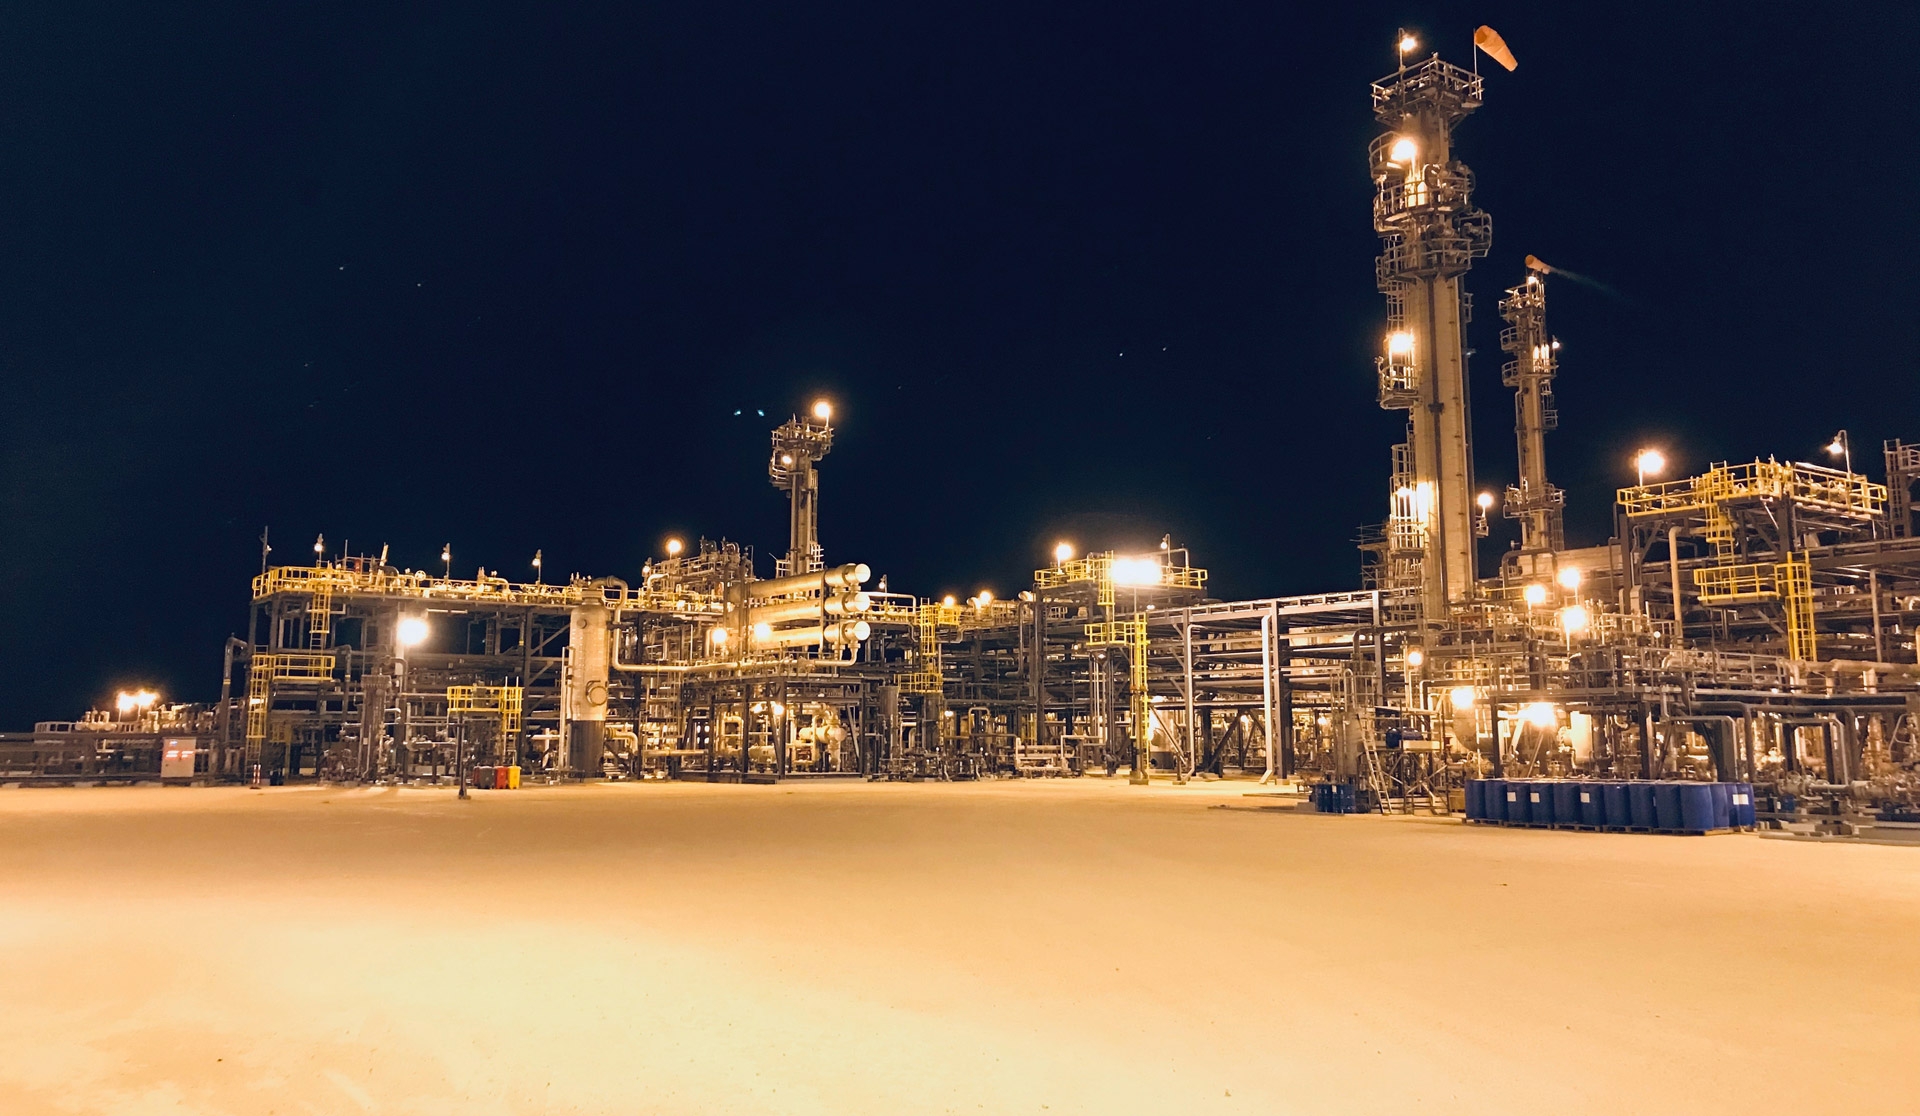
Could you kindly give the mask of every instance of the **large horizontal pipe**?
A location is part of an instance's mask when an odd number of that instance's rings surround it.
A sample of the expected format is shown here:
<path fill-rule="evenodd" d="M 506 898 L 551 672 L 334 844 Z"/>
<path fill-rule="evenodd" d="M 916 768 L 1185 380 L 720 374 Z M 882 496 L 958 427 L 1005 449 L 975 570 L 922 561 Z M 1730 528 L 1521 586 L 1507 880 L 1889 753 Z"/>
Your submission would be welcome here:
<path fill-rule="evenodd" d="M 871 606 L 871 598 L 865 593 L 843 591 L 837 595 L 780 602 L 754 607 L 748 613 L 748 625 L 770 624 L 774 625 L 806 620 L 821 622 L 823 618 L 831 618 L 867 612 Z"/>
<path fill-rule="evenodd" d="M 756 632 L 751 645 L 756 649 L 773 649 L 817 645 L 824 643 L 860 642 L 870 637 L 870 626 L 864 621 L 852 621 L 824 626 L 813 626 L 775 630 L 770 632 Z"/>
<path fill-rule="evenodd" d="M 746 582 L 746 595 L 755 600 L 764 600 L 801 593 L 834 589 L 856 589 L 871 577 L 871 569 L 865 563 L 850 563 L 838 567 L 780 578 Z"/>

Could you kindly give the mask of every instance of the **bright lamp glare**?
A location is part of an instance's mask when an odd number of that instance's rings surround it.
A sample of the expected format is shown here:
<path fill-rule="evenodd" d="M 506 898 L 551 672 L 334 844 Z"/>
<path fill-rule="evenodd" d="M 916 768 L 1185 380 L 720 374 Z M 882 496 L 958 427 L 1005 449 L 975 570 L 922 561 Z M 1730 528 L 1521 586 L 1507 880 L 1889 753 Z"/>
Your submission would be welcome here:
<path fill-rule="evenodd" d="M 1451 704 L 1457 710 L 1470 708 L 1474 705 L 1476 698 L 1474 687 L 1462 685 L 1452 688 L 1449 693 Z"/>
<path fill-rule="evenodd" d="M 1057 544 L 1053 551 L 1056 562 L 1063 563 L 1070 560 L 1074 557 L 1074 547 L 1070 543 L 1063 541 Z"/>
<path fill-rule="evenodd" d="M 815 417 L 823 421 L 831 420 L 833 408 L 829 401 L 824 399 L 817 401 L 813 404 L 812 412 Z"/>
<path fill-rule="evenodd" d="M 1411 668 L 1416 668 L 1420 666 L 1424 663 L 1424 652 L 1418 647 L 1409 649 L 1406 653 L 1405 659 L 1407 666 Z"/>
<path fill-rule="evenodd" d="M 1520 711 L 1520 717 L 1525 723 L 1540 728 L 1553 727 L 1557 722 L 1557 712 L 1551 704 L 1542 702 L 1525 705 Z"/>
<path fill-rule="evenodd" d="M 1667 465 L 1667 460 L 1661 450 L 1648 448 L 1640 451 L 1636 458 L 1636 466 L 1641 473 L 1647 476 L 1656 476 L 1662 473 Z"/>
<path fill-rule="evenodd" d="M 956 606 L 956 598 L 952 595 L 948 595 L 943 598 L 942 605 L 947 608 L 952 608 Z"/>
<path fill-rule="evenodd" d="M 1538 583 L 1527 584 L 1523 591 L 1523 598 L 1526 604 L 1532 607 L 1537 607 L 1545 602 L 1547 595 L 1546 587 Z"/>
<path fill-rule="evenodd" d="M 1135 587 L 1159 585 L 1162 580 L 1160 563 L 1150 558 L 1132 558 L 1116 557 L 1111 562 L 1110 578 L 1114 585 Z"/>
<path fill-rule="evenodd" d="M 1556 573 L 1556 580 L 1561 587 L 1569 592 L 1578 590 L 1583 581 L 1582 571 L 1575 567 L 1563 567 Z"/>
<path fill-rule="evenodd" d="M 406 616 L 399 620 L 396 630 L 396 638 L 403 647 L 415 647 L 425 641 L 429 634 L 429 625 L 424 618 L 417 616 Z"/>
<path fill-rule="evenodd" d="M 1483 492 L 1478 495 L 1476 501 L 1477 505 L 1483 512 L 1490 510 L 1496 500 L 1491 492 Z"/>
<path fill-rule="evenodd" d="M 1412 35 L 1406 35 L 1398 43 L 1399 51 L 1403 54 L 1413 52 L 1418 46 L 1418 41 Z"/>
<path fill-rule="evenodd" d="M 1413 350 L 1414 338 L 1410 332 L 1402 331 L 1396 331 L 1389 334 L 1386 339 L 1386 348 L 1389 356 L 1409 356 Z"/>
<path fill-rule="evenodd" d="M 1588 610 L 1584 605 L 1574 604 L 1562 610 L 1561 617 L 1562 626 L 1569 635 L 1576 634 L 1585 630 L 1590 626 L 1591 618 Z"/>
<path fill-rule="evenodd" d="M 1418 144 L 1410 137 L 1400 137 L 1391 146 L 1389 150 L 1389 162 L 1400 165 L 1408 165 L 1414 160 L 1418 151 Z"/>
<path fill-rule="evenodd" d="M 682 541 L 677 538 L 669 538 L 666 543 L 666 550 L 670 557 L 677 557 L 682 551 L 684 547 Z"/>

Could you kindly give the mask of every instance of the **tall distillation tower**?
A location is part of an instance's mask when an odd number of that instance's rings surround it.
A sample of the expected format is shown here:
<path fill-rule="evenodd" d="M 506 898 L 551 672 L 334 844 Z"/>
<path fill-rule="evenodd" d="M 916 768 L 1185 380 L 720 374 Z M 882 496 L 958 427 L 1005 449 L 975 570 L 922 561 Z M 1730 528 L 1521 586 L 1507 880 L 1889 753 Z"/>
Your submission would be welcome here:
<path fill-rule="evenodd" d="M 1551 383 L 1557 371 L 1557 343 L 1546 332 L 1544 317 L 1546 267 L 1529 255 L 1527 276 L 1522 284 L 1506 291 L 1499 308 L 1506 325 L 1501 334 L 1501 348 L 1513 357 L 1503 367 L 1503 383 L 1515 390 L 1515 423 L 1519 480 L 1505 492 L 1504 515 L 1519 522 L 1521 537 L 1516 557 L 1523 561 L 1564 548 L 1563 517 L 1565 494 L 1547 480 L 1544 452 L 1544 434 L 1558 426 Z"/>
<path fill-rule="evenodd" d="M 824 400 L 815 403 L 808 417 L 795 416 L 773 431 L 769 475 L 772 484 L 788 494 L 790 502 L 790 545 L 786 558 L 776 564 L 777 576 L 807 573 L 824 568 L 823 551 L 818 540 L 818 462 L 832 449 L 831 404 Z"/>
<path fill-rule="evenodd" d="M 1475 515 L 1463 325 L 1471 312 L 1460 283 L 1472 260 L 1485 255 L 1491 241 L 1491 219 L 1471 205 L 1472 172 L 1451 156 L 1451 129 L 1483 102 L 1480 76 L 1433 56 L 1410 65 L 1404 59 L 1410 41 L 1402 40 L 1402 66 L 1371 86 L 1375 116 L 1387 130 L 1370 145 L 1370 165 L 1376 186 L 1374 221 L 1383 249 L 1376 261 L 1377 286 L 1388 302 L 1388 330 L 1378 366 L 1380 406 L 1410 411 L 1407 442 L 1394 448 L 1393 499 L 1386 540 L 1383 583 L 1388 587 L 1419 588 L 1420 618 L 1428 623 L 1443 623 L 1452 604 L 1467 600 L 1475 583 Z"/>

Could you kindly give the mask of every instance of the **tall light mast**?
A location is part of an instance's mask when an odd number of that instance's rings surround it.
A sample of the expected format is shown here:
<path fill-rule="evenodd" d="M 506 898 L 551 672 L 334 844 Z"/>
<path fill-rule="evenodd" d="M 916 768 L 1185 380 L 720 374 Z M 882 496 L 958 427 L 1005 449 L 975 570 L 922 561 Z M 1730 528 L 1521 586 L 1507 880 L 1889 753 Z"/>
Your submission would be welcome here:
<path fill-rule="evenodd" d="M 830 451 L 832 443 L 832 406 L 822 399 L 814 404 L 809 416 L 794 416 L 773 431 L 769 475 L 772 484 L 786 492 L 790 501 L 790 543 L 786 558 L 777 565 L 776 577 L 807 573 L 824 568 L 823 550 L 818 541 L 818 463 Z"/>
<path fill-rule="evenodd" d="M 1521 534 L 1519 553 L 1528 556 L 1564 549 L 1563 518 L 1565 494 L 1547 480 L 1544 452 L 1544 434 L 1558 426 L 1551 383 L 1557 371 L 1556 343 L 1547 333 L 1544 321 L 1546 267 L 1529 255 L 1529 269 L 1523 284 L 1507 290 L 1499 308 L 1506 325 L 1501 337 L 1501 348 L 1513 357 L 1503 367 L 1503 383 L 1515 389 L 1515 425 L 1519 482 L 1507 489 L 1503 514 L 1519 523 Z"/>
<path fill-rule="evenodd" d="M 1408 65 L 1405 58 L 1418 45 L 1402 34 L 1400 69 L 1371 85 L 1375 117 L 1387 130 L 1370 145 L 1370 166 L 1375 183 L 1374 222 L 1383 246 L 1376 263 L 1377 286 L 1388 302 L 1388 328 L 1378 365 L 1380 406 L 1409 411 L 1407 442 L 1395 448 L 1385 585 L 1418 589 L 1423 621 L 1444 622 L 1451 605 L 1468 599 L 1475 583 L 1475 515 L 1463 326 L 1471 309 L 1461 290 L 1461 278 L 1491 244 L 1491 219 L 1471 205 L 1472 172 L 1451 156 L 1451 129 L 1482 104 L 1480 76 L 1434 56 Z"/>

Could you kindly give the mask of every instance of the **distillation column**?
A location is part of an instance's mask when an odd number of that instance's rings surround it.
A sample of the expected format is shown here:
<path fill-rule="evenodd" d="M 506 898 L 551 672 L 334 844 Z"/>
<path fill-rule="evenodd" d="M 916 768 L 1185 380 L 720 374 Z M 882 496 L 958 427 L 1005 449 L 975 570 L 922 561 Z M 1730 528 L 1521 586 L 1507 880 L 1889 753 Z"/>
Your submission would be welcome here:
<path fill-rule="evenodd" d="M 1529 256 L 1529 271 L 1523 284 L 1507 290 L 1500 304 L 1501 317 L 1508 323 L 1501 336 L 1501 348 L 1514 358 L 1503 365 L 1503 383 L 1515 390 L 1515 423 L 1519 483 L 1508 488 L 1504 503 L 1504 515 L 1519 522 L 1521 533 L 1519 554 L 1530 556 L 1564 549 L 1563 521 L 1564 493 L 1547 481 L 1544 451 L 1546 432 L 1558 427 L 1551 383 L 1557 371 L 1556 342 L 1547 334 L 1544 322 L 1545 281 L 1544 266 L 1536 268 L 1534 258 Z"/>
<path fill-rule="evenodd" d="M 1376 186 L 1373 221 L 1384 247 L 1376 262 L 1377 285 L 1388 301 L 1388 332 L 1379 366 L 1381 407 L 1410 411 L 1407 444 L 1396 448 L 1393 510 L 1389 522 L 1389 587 L 1419 587 L 1422 619 L 1431 624 L 1445 621 L 1451 604 L 1468 599 L 1475 581 L 1475 515 L 1463 326 L 1467 316 L 1460 278 L 1491 244 L 1491 220 L 1471 205 L 1472 172 L 1451 157 L 1451 129 L 1481 104 L 1481 78 L 1434 55 L 1375 82 L 1371 88 L 1375 116 L 1388 130 L 1370 145 L 1370 164 Z"/>
<path fill-rule="evenodd" d="M 808 573 L 824 568 L 823 551 L 818 541 L 818 484 L 817 463 L 830 451 L 832 443 L 831 406 L 823 401 L 814 406 L 810 417 L 795 416 L 773 431 L 769 475 L 774 486 L 786 492 L 790 501 L 790 545 L 786 558 L 777 565 L 777 577 Z"/>
<path fill-rule="evenodd" d="M 601 603 L 584 603 L 572 609 L 569 632 L 569 660 L 562 705 L 567 719 L 566 747 L 562 759 L 566 772 L 582 778 L 598 778 L 603 774 L 611 650 L 610 611 Z"/>

